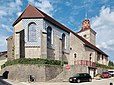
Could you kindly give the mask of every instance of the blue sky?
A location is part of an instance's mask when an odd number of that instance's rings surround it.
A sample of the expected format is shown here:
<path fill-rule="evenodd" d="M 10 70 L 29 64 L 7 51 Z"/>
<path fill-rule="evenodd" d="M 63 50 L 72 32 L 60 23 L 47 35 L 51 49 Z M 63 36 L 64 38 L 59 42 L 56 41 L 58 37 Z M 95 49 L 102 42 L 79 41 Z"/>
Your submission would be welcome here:
<path fill-rule="evenodd" d="M 66 26 L 70 29 L 76 32 L 78 32 L 81 28 L 81 23 L 85 18 L 86 13 L 88 13 L 88 19 L 90 19 L 91 24 L 91 28 L 97 32 L 96 45 L 110 56 L 110 59 L 114 61 L 114 23 L 114 0 L 0 0 L 0 37 L 1 35 L 0 42 L 0 51 L 3 51 L 7 49 L 7 45 L 6 38 L 9 36 L 13 35 L 13 29 L 12 25 L 13 23 L 16 19 L 23 11 L 29 3 L 35 6 L 43 11 L 61 23 Z"/>

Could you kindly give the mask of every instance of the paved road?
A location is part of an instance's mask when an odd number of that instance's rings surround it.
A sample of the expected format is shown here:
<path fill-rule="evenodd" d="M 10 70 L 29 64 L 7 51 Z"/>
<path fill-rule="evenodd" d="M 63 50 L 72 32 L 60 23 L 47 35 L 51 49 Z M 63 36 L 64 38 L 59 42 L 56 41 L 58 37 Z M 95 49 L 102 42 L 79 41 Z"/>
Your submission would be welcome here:
<path fill-rule="evenodd" d="M 0 85 L 4 85 L 4 84 L 0 82 Z"/>
<path fill-rule="evenodd" d="M 36 83 L 31 83 L 25 84 L 27 83 L 21 82 L 25 85 L 110 85 L 110 83 L 113 83 L 113 85 L 114 85 L 114 79 L 114 78 L 109 78 L 111 79 L 106 79 L 98 80 L 94 80 L 91 82 L 86 82 L 80 83 L 76 83 L 62 82 L 52 82 L 42 83 L 44 82 Z"/>
<path fill-rule="evenodd" d="M 113 83 L 113 85 L 114 85 L 114 79 L 114 78 L 109 78 L 109 79 L 95 80 L 94 80 L 91 82 L 75 83 L 63 82 L 44 82 L 46 83 L 42 82 L 31 83 L 23 82 L 15 82 L 11 85 L 110 85 L 110 83 Z M 5 85 L 7 84 L 2 84 L 0 81 L 0 85 Z"/>

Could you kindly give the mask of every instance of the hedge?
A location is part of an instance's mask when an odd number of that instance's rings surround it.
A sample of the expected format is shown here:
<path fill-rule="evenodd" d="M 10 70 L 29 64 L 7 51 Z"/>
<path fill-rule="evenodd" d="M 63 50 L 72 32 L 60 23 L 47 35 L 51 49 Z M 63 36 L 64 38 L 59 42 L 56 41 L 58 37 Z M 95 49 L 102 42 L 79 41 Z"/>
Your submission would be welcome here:
<path fill-rule="evenodd" d="M 110 69 L 114 69 L 114 67 L 112 66 L 103 65 L 103 64 L 96 63 L 96 67 L 105 68 Z"/>
<path fill-rule="evenodd" d="M 9 60 L 6 62 L 4 62 L 6 63 L 2 65 L 1 68 L 3 68 L 7 66 L 18 64 L 40 64 L 53 65 L 59 65 L 68 64 L 68 62 L 64 61 L 63 60 L 62 64 L 60 60 L 50 60 L 46 59 L 34 58 L 33 59 L 29 58 L 19 58 L 21 59 Z"/>

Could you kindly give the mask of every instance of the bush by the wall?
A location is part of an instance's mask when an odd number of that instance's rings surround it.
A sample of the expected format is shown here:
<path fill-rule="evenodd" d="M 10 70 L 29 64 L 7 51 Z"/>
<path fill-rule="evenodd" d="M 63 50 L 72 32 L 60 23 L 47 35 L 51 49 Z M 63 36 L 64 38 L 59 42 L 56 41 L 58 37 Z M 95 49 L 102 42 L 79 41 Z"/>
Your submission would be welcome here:
<path fill-rule="evenodd" d="M 105 68 L 110 69 L 114 69 L 114 67 L 112 66 L 103 65 L 103 64 L 96 63 L 96 67 Z"/>
<path fill-rule="evenodd" d="M 9 60 L 7 62 L 0 67 L 3 68 L 7 66 L 18 64 L 40 64 L 53 65 L 59 65 L 68 64 L 68 62 L 64 61 L 62 61 L 62 64 L 60 60 L 50 60 L 46 59 L 34 58 L 33 59 L 29 58 L 19 58 L 21 59 Z"/>

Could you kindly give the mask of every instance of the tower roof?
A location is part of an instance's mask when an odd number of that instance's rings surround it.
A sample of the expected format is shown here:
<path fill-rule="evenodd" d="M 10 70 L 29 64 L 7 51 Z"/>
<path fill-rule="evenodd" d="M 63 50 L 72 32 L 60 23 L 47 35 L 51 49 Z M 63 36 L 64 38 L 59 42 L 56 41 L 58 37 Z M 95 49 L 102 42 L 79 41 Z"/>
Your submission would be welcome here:
<path fill-rule="evenodd" d="M 82 32 L 89 29 L 95 34 L 97 33 L 92 29 L 91 30 L 90 20 L 86 18 L 87 19 L 83 20 L 82 24 L 82 28 L 81 29 L 78 33 Z"/>
<path fill-rule="evenodd" d="M 90 22 L 89 19 L 85 19 L 82 23 L 82 27 L 81 31 L 84 31 L 91 28 L 90 26 Z"/>

